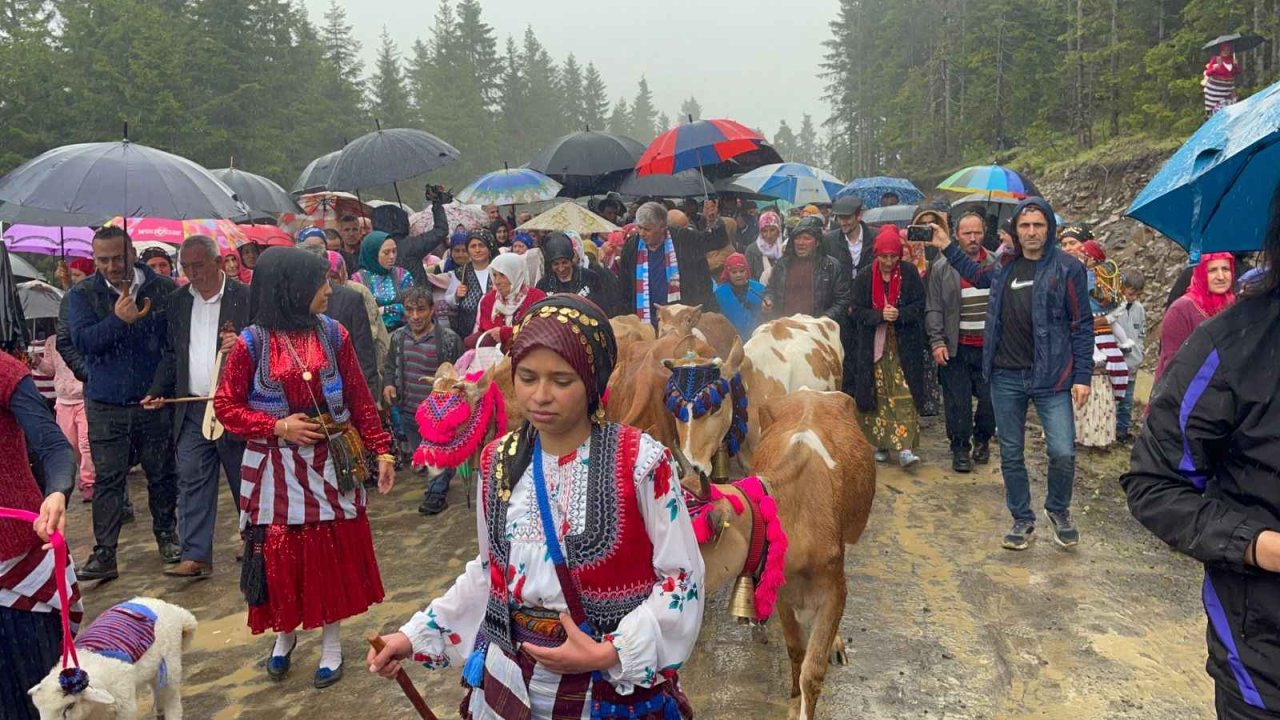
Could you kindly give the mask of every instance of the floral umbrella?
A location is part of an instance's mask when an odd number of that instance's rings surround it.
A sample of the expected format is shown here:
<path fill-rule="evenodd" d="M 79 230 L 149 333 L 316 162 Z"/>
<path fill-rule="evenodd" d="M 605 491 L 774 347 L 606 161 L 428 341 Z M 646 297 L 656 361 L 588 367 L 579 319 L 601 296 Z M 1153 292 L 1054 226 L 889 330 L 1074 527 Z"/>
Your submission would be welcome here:
<path fill-rule="evenodd" d="M 486 211 L 478 205 L 473 205 L 456 202 L 445 204 L 444 208 L 450 231 L 460 225 L 469 230 L 487 226 L 490 222 Z M 410 218 L 410 235 L 418 235 L 434 229 L 434 221 L 431 209 L 427 208 L 414 214 Z"/>
<path fill-rule="evenodd" d="M 156 218 L 131 217 L 127 219 L 127 224 L 119 217 L 115 217 L 105 224 L 125 228 L 133 242 L 148 241 L 162 242 L 172 246 L 181 245 L 184 240 L 193 235 L 204 235 L 212 238 L 221 250 L 233 250 L 246 241 L 245 236 L 239 226 L 229 220 L 216 219 L 202 220 L 176 220 Z"/>
<path fill-rule="evenodd" d="M 298 199 L 298 203 L 302 210 L 302 214 L 284 213 L 279 216 L 280 225 L 291 233 L 307 226 L 315 226 L 323 228 L 336 228 L 339 219 L 344 215 L 352 215 L 366 218 L 371 216 L 372 208 L 363 202 L 354 194 L 342 192 L 319 192 L 301 195 Z"/>

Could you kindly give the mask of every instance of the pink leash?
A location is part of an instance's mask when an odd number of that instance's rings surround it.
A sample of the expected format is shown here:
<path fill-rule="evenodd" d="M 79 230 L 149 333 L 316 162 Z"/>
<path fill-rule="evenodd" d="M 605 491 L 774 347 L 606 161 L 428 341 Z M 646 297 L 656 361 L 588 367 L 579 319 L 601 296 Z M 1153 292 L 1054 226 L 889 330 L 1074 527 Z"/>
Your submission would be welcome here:
<path fill-rule="evenodd" d="M 65 671 L 69 660 L 75 668 L 80 667 L 71 631 L 69 599 L 70 594 L 66 579 L 66 573 L 68 558 L 68 550 L 65 538 L 61 532 L 56 531 L 51 534 L 49 541 L 53 548 L 55 561 L 55 586 L 60 605 L 60 611 L 62 630 L 62 653 L 61 664 Z M 32 524 L 39 518 L 38 514 L 30 511 L 0 507 L 0 519 L 20 520 Z"/>

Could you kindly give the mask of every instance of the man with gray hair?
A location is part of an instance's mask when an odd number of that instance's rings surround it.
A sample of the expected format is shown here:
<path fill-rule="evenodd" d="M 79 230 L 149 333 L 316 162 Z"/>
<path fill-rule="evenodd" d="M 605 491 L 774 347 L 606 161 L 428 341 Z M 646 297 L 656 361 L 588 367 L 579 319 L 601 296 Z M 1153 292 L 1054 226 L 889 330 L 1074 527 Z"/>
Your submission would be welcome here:
<path fill-rule="evenodd" d="M 142 407 L 157 411 L 167 406 L 161 400 L 191 397 L 211 397 L 216 390 L 216 380 L 222 360 L 235 343 L 240 331 L 250 324 L 249 288 L 226 275 L 221 254 L 213 240 L 201 234 L 188 237 L 179 250 L 179 262 L 190 283 L 169 295 L 168 342 Z M 172 438 L 175 445 L 178 480 L 177 510 L 181 532 L 181 562 L 165 570 L 166 575 L 191 578 L 209 577 L 213 566 L 213 539 L 217 514 L 219 468 L 225 474 L 234 504 L 238 507 L 241 462 L 246 443 L 240 438 L 226 434 L 213 441 L 204 432 L 206 418 L 213 411 L 209 400 L 173 404 Z"/>
<path fill-rule="evenodd" d="M 656 326 L 658 318 L 657 307 L 670 304 L 702 305 L 704 310 L 716 310 L 706 253 L 724 248 L 729 242 L 727 230 L 719 216 L 717 201 L 708 199 L 703 202 L 701 231 L 691 224 L 686 228 L 668 228 L 667 207 L 657 202 L 644 203 L 636 212 L 637 236 L 629 237 L 625 242 L 617 267 L 619 287 L 631 290 L 619 292 L 618 305 L 619 313 L 631 313 Z"/>

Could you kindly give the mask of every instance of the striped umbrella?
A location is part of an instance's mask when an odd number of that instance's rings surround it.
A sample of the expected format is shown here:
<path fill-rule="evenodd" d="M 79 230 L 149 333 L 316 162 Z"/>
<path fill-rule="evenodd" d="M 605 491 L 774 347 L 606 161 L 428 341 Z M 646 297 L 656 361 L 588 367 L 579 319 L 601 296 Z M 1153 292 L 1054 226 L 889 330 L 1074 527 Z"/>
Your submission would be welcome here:
<path fill-rule="evenodd" d="M 637 176 L 656 174 L 668 175 L 695 168 L 700 169 L 729 160 L 737 156 L 757 149 L 764 139 L 760 134 L 732 120 L 724 119 L 709 119 L 683 124 L 658 136 L 643 153 L 636 165 Z"/>
<path fill-rule="evenodd" d="M 512 205 L 538 202 L 554 198 L 562 187 L 560 183 L 537 171 L 525 168 L 505 168 L 482 176 L 456 194 L 456 199 L 464 203 L 487 205 Z"/>
<path fill-rule="evenodd" d="M 993 197 L 1009 197 L 1021 200 L 1031 196 L 1041 196 L 1040 192 L 1029 179 L 1014 171 L 999 165 L 985 165 L 968 167 L 953 174 L 937 186 L 941 190 L 964 193 L 986 193 Z"/>
<path fill-rule="evenodd" d="M 830 203 L 834 194 L 842 188 L 844 183 L 826 171 L 798 163 L 788 163 L 766 165 L 747 172 L 733 180 L 732 184 L 758 194 L 778 198 L 794 204 Z"/>

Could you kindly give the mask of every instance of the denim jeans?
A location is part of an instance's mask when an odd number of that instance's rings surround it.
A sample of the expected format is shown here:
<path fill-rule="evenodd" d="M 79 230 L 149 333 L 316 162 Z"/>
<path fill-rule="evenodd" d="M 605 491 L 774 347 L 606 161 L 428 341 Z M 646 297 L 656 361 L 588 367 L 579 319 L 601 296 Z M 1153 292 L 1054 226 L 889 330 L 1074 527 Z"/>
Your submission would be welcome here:
<path fill-rule="evenodd" d="M 238 508 L 241 466 L 245 445 L 243 441 L 225 433 L 218 441 L 209 441 L 203 436 L 202 425 L 206 403 L 193 403 L 186 411 L 176 444 L 176 461 L 178 472 L 178 513 L 181 532 L 182 559 L 212 564 L 214 539 L 219 493 L 219 473 L 224 473 L 233 499 Z"/>
<path fill-rule="evenodd" d="M 942 390 L 947 432 L 952 453 L 968 453 L 972 447 L 971 442 L 978 444 L 987 443 L 994 433 L 995 425 L 989 386 L 983 376 L 981 347 L 958 345 L 956 354 L 945 365 L 938 368 Z M 976 412 L 972 404 L 976 397 L 977 401 Z"/>
<path fill-rule="evenodd" d="M 1117 405 L 1116 414 L 1116 431 L 1117 437 L 1124 437 L 1130 433 L 1132 424 L 1131 419 L 1136 386 L 1137 371 L 1130 371 L 1129 381 L 1125 396 Z"/>
<path fill-rule="evenodd" d="M 146 410 L 139 405 L 119 406 L 86 400 L 86 413 L 91 451 L 96 471 L 95 491 L 92 507 L 96 548 L 114 555 L 121 526 L 126 495 L 126 476 L 135 457 L 142 464 L 148 482 L 148 496 L 153 525 L 153 533 L 159 538 L 175 534 L 177 483 L 174 446 L 171 435 L 172 418 L 170 409 Z"/>
<path fill-rule="evenodd" d="M 1024 457 L 1026 420 L 1028 407 L 1033 402 L 1045 433 L 1048 459 L 1046 511 L 1059 512 L 1069 509 L 1072 495 L 1075 469 L 1074 441 L 1075 429 L 1070 391 L 1033 396 L 1030 391 L 1032 372 L 1028 370 L 1013 370 L 994 368 L 991 377 L 991 394 L 998 432 L 1002 473 L 1006 489 L 1006 504 L 1014 519 L 1034 521 L 1036 516 L 1031 507 L 1029 480 Z"/>

